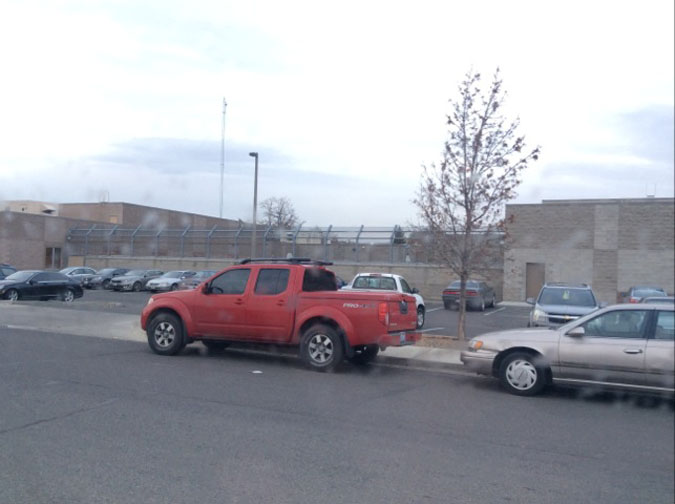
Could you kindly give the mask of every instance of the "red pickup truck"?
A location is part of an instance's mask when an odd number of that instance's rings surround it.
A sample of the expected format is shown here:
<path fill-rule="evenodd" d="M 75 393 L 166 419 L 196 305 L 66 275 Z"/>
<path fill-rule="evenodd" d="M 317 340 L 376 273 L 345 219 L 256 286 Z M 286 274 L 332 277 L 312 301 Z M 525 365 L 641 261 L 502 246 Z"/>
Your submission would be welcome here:
<path fill-rule="evenodd" d="M 271 260 L 247 259 L 216 274 L 191 291 L 177 291 L 151 296 L 141 315 L 141 326 L 146 331 L 150 348 L 160 355 L 175 355 L 188 343 L 200 341 L 210 349 L 222 349 L 232 342 L 265 343 L 298 347 L 301 358 L 309 367 L 319 370 L 335 369 L 346 358 L 358 363 L 370 362 L 382 347 L 414 344 L 421 337 L 416 331 L 417 317 L 415 297 L 401 293 L 345 291 L 338 290 L 334 273 L 324 267 L 330 264 L 303 259 Z"/>

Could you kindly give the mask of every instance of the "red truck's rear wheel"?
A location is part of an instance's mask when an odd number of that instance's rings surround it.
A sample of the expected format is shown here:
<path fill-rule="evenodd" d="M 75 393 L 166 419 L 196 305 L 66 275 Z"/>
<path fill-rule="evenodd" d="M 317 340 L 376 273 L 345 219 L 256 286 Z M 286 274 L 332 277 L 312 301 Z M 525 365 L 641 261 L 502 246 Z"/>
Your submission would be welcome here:
<path fill-rule="evenodd" d="M 332 327 L 322 324 L 315 324 L 305 331 L 300 347 L 300 355 L 303 361 L 310 367 L 315 370 L 324 371 L 333 370 L 341 364 L 344 356 L 344 351 L 341 339 L 337 333 Z"/>

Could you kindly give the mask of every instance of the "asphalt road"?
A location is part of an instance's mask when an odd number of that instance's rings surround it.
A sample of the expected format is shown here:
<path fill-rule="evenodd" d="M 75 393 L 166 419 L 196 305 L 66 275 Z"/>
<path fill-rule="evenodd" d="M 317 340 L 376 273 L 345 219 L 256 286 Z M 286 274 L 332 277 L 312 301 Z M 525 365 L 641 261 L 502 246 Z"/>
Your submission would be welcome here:
<path fill-rule="evenodd" d="M 168 502 L 289 503 L 372 503 L 607 502 L 673 503 L 674 493 L 674 417 L 672 404 L 638 396 L 581 395 L 561 388 L 536 398 L 520 398 L 502 392 L 494 380 L 440 373 L 419 372 L 379 366 L 363 369 L 348 366 L 340 373 L 322 374 L 305 370 L 294 358 L 230 351 L 214 356 L 189 346 L 184 354 L 172 358 L 153 355 L 144 343 L 0 328 L 0 503 L 164 503 Z"/>

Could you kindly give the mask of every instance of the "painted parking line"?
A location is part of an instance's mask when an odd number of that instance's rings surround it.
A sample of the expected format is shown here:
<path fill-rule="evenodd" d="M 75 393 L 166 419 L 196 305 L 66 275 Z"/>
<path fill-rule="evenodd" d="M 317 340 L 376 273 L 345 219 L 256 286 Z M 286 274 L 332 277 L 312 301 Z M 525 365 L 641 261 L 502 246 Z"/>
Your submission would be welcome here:
<path fill-rule="evenodd" d="M 425 311 L 428 313 L 444 309 L 444 307 L 440 307 L 431 308 Z"/>
<path fill-rule="evenodd" d="M 501 308 L 482 314 L 485 316 L 493 315 L 493 314 L 497 313 L 506 309 L 506 307 L 501 307 Z"/>
<path fill-rule="evenodd" d="M 443 327 L 436 327 L 434 328 L 430 328 L 417 331 L 419 333 L 423 333 L 435 331 L 442 330 L 446 329 Z"/>

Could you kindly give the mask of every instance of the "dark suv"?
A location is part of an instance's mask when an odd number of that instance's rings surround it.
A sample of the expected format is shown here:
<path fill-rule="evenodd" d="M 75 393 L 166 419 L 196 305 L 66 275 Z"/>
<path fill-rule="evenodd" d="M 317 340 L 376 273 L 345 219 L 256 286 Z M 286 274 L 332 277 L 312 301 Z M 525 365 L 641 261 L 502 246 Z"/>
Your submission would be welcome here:
<path fill-rule="evenodd" d="M 0 280 L 4 279 L 8 276 L 12 274 L 17 272 L 17 270 L 13 267 L 8 264 L 2 263 L 0 263 Z"/>
<path fill-rule="evenodd" d="M 528 298 L 527 303 L 535 305 L 529 316 L 528 327 L 545 326 L 556 327 L 569 322 L 600 308 L 606 305 L 598 302 L 590 286 L 585 284 L 546 283 L 542 288 L 536 300 Z"/>

